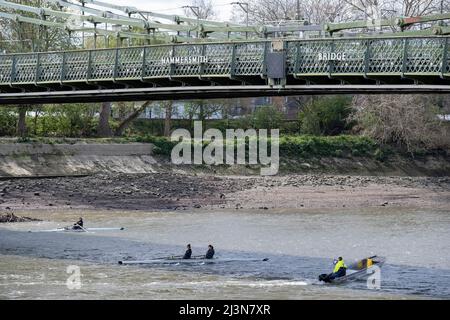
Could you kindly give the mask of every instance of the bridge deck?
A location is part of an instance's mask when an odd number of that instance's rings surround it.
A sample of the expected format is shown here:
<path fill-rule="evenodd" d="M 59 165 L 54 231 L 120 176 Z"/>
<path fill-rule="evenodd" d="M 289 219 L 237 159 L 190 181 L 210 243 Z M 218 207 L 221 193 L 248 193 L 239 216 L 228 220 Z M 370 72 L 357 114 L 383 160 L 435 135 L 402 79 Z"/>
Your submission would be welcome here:
<path fill-rule="evenodd" d="M 321 91 L 320 86 L 331 92 L 333 87 L 347 86 L 351 92 L 366 91 L 372 86 L 374 91 L 392 91 L 403 86 L 430 88 L 436 85 L 436 91 L 443 92 L 450 83 L 450 37 L 434 36 L 430 37 L 386 38 L 350 38 L 298 40 L 283 40 L 281 50 L 273 51 L 271 41 L 229 42 L 219 43 L 163 45 L 106 49 L 0 55 L 0 104 L 11 103 L 12 97 L 17 97 L 15 103 L 23 103 L 24 93 L 28 92 L 28 98 L 40 92 L 51 98 L 51 92 L 72 92 L 71 96 L 77 96 L 76 90 L 83 101 L 94 101 L 84 92 L 91 90 L 104 90 L 104 100 L 116 100 L 118 95 L 112 94 L 116 89 L 126 90 L 130 88 L 158 88 L 158 90 L 146 90 L 145 99 L 156 99 L 165 87 L 167 93 L 186 87 L 194 86 L 198 96 L 211 96 L 215 86 L 229 87 L 227 96 L 231 97 L 246 90 L 232 90 L 236 87 L 266 86 L 267 91 L 275 84 L 280 95 L 291 94 L 287 87 L 311 85 Z M 272 54 L 283 57 L 273 61 Z M 301 90 L 293 90 L 298 94 Z"/>

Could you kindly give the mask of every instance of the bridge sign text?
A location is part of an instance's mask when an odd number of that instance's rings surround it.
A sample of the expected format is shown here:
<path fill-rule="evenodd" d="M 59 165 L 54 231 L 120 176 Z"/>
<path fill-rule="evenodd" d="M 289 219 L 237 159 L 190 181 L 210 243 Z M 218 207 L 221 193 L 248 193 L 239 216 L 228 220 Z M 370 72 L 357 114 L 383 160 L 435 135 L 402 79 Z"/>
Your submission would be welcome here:
<path fill-rule="evenodd" d="M 345 61 L 346 59 L 346 52 L 319 52 L 318 55 L 318 60 L 321 61 Z"/>
<path fill-rule="evenodd" d="M 162 64 L 190 64 L 207 63 L 208 61 L 208 57 L 206 56 L 185 56 L 183 57 L 163 57 L 161 60 Z"/>

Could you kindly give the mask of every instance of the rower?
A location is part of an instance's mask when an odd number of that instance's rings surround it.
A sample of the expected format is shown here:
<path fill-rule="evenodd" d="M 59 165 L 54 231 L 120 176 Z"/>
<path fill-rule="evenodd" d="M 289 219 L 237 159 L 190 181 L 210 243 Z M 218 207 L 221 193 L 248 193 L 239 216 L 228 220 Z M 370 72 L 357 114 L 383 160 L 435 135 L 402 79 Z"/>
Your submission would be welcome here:
<path fill-rule="evenodd" d="M 83 229 L 83 220 L 81 216 L 79 219 L 79 221 L 78 221 L 74 224 L 73 229 Z"/>
<path fill-rule="evenodd" d="M 345 276 L 347 267 L 342 257 L 339 257 L 338 260 L 336 260 L 334 261 L 335 265 L 333 271 L 333 272 L 329 277 L 330 280 L 340 277 Z"/>
<path fill-rule="evenodd" d="M 205 256 L 205 259 L 212 259 L 215 253 L 213 246 L 210 243 L 208 246 L 208 250 Z"/>
<path fill-rule="evenodd" d="M 190 259 L 192 254 L 191 245 L 189 244 L 187 244 L 187 249 L 183 257 L 183 259 Z"/>

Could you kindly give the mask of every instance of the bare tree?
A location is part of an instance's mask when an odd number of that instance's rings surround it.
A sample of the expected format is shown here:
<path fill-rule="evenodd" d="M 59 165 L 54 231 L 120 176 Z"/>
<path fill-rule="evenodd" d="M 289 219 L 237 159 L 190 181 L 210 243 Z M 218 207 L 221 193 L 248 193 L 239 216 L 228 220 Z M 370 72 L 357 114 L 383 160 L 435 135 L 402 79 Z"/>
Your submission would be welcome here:
<path fill-rule="evenodd" d="M 296 19 L 297 17 L 305 19 L 313 24 L 321 24 L 327 22 L 336 22 L 351 21 L 357 19 L 375 19 L 386 18 L 396 16 L 417 16 L 440 12 L 442 7 L 442 11 L 448 11 L 450 6 L 450 1 L 446 0 L 303 0 L 299 2 L 299 12 L 297 12 L 297 0 L 249 0 L 250 14 L 249 20 L 253 23 L 266 23 L 271 21 L 290 20 Z M 239 20 L 243 17 L 236 13 L 234 16 L 235 20 Z"/>
<path fill-rule="evenodd" d="M 349 20 L 353 18 L 350 13 L 349 7 L 347 3 L 343 0 L 307 0 L 302 2 L 301 9 L 303 13 L 303 17 L 310 22 L 314 24 L 321 24 L 327 22 L 340 22 Z"/>
<path fill-rule="evenodd" d="M 251 15 L 248 17 L 252 23 L 264 23 L 285 20 L 296 20 L 297 16 L 301 19 L 305 19 L 314 24 L 320 24 L 326 22 L 336 22 L 348 19 L 348 4 L 343 0 L 304 0 L 299 2 L 299 8 L 300 12 L 297 12 L 297 0 L 252 0 L 249 2 Z"/>
<path fill-rule="evenodd" d="M 137 118 L 151 103 L 151 101 L 146 101 L 141 105 L 136 108 L 133 109 L 129 114 L 120 116 L 121 120 L 119 124 L 114 133 L 115 136 L 119 136 L 123 135 L 124 130 L 131 124 L 131 122 Z"/>
<path fill-rule="evenodd" d="M 189 119 L 191 120 L 195 118 L 203 121 L 211 118 L 216 117 L 223 112 L 224 105 L 223 100 L 219 99 L 213 99 L 211 100 L 191 100 L 185 104 L 185 111 L 187 114 Z"/>
<path fill-rule="evenodd" d="M 403 6 L 402 14 L 405 16 L 419 16 L 437 12 L 440 4 L 441 0 L 403 0 L 403 3 L 402 8 Z M 448 1 L 443 1 L 446 2 Z"/>
<path fill-rule="evenodd" d="M 164 136 L 168 137 L 169 135 L 170 137 L 171 125 L 171 121 L 173 109 L 173 101 L 169 100 L 167 101 L 162 102 L 162 106 L 165 110 L 164 132 Z"/>
<path fill-rule="evenodd" d="M 290 19 L 294 16 L 295 12 L 296 5 L 294 0 L 282 1 L 284 0 L 251 0 L 249 3 L 249 10 L 251 13 L 248 19 L 254 23 L 265 23 L 269 21 L 277 21 L 281 20 Z"/>
<path fill-rule="evenodd" d="M 362 128 L 363 133 L 375 139 L 381 143 L 394 143 L 404 147 L 411 152 L 421 149 L 429 150 L 439 148 L 450 148 L 450 134 L 448 126 L 438 117 L 439 109 L 437 105 L 437 100 L 433 97 L 422 95 L 358 95 L 354 97 L 353 104 L 355 112 L 351 118 L 352 121 L 356 120 Z"/>
<path fill-rule="evenodd" d="M 216 13 L 214 9 L 214 5 L 212 0 L 191 0 L 190 3 L 189 7 L 186 7 L 184 11 L 185 11 L 185 15 L 189 17 L 196 17 L 200 19 L 210 19 L 215 17 Z"/>
<path fill-rule="evenodd" d="M 344 0 L 353 10 L 359 18 L 366 18 L 370 19 L 397 16 L 407 16 L 405 17 L 419 16 L 439 12 L 442 4 L 446 4 L 446 8 L 448 5 L 448 0 Z"/>

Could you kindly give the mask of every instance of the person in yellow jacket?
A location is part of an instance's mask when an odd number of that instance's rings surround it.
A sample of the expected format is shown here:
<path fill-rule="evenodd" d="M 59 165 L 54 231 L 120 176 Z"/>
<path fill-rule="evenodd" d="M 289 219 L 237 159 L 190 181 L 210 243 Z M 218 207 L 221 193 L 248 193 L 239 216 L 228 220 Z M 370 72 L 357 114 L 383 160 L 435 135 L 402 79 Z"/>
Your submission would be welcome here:
<path fill-rule="evenodd" d="M 336 278 L 341 277 L 346 275 L 346 271 L 347 267 L 342 257 L 339 257 L 337 261 L 335 259 L 335 265 L 332 273 L 329 278 L 331 280 Z"/>

